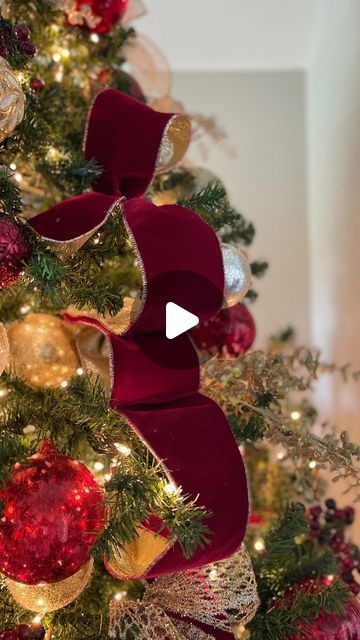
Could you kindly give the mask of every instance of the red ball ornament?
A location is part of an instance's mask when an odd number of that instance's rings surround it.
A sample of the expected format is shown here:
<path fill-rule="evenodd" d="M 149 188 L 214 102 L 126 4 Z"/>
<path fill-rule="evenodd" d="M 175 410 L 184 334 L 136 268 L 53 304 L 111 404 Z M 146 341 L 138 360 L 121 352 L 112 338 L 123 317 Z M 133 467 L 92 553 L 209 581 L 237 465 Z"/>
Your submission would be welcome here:
<path fill-rule="evenodd" d="M 76 5 L 76 11 L 67 16 L 69 23 L 84 28 L 93 33 L 106 33 L 122 19 L 128 7 L 128 0 L 77 0 Z"/>
<path fill-rule="evenodd" d="M 287 640 L 360 640 L 360 604 L 358 600 L 352 597 L 346 606 L 344 617 L 340 617 L 334 613 L 330 614 L 321 613 L 318 617 L 309 624 L 299 624 L 299 634 L 291 637 Z"/>
<path fill-rule="evenodd" d="M 45 83 L 43 79 L 37 76 L 33 78 L 32 78 L 30 82 L 31 89 L 36 92 L 38 92 L 42 90 L 45 86 Z"/>
<path fill-rule="evenodd" d="M 21 624 L 11 629 L 8 629 L 0 633 L 0 640 L 42 640 L 45 636 L 45 629 L 41 626 L 30 626 L 26 624 Z"/>
<path fill-rule="evenodd" d="M 239 303 L 229 308 L 223 309 L 209 321 L 198 325 L 192 332 L 192 336 L 199 351 L 205 353 L 208 358 L 216 354 L 231 358 L 243 355 L 253 344 L 255 337 L 255 324 L 252 316 L 244 304 Z"/>
<path fill-rule="evenodd" d="M 18 281 L 23 266 L 22 261 L 29 257 L 31 252 L 31 247 L 28 236 L 24 226 L 19 225 L 16 221 L 6 215 L 0 215 L 0 289 L 8 287 L 14 284 Z"/>
<path fill-rule="evenodd" d="M 89 558 L 91 549 L 104 525 L 103 492 L 86 466 L 62 454 L 47 440 L 43 440 L 37 453 L 28 459 L 26 465 L 16 464 L 12 470 L 11 478 L 0 493 L 0 498 L 3 502 L 3 515 L 0 521 L 0 571 L 15 581 L 30 585 L 60 581 L 79 571 Z"/>

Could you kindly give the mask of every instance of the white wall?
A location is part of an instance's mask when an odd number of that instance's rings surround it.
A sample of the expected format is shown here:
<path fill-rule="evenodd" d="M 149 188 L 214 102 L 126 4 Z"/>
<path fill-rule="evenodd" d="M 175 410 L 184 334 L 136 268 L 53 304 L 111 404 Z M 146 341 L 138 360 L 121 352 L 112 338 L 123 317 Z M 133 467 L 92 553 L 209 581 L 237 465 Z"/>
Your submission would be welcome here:
<path fill-rule="evenodd" d="M 263 345 L 271 333 L 276 332 L 290 324 L 297 328 L 301 340 L 309 341 L 309 266 L 306 203 L 304 92 L 304 78 L 302 72 L 215 72 L 176 72 L 174 80 L 174 96 L 185 103 L 188 110 L 216 116 L 218 123 L 228 133 L 228 141 L 237 154 L 234 158 L 212 143 L 208 144 L 208 156 L 205 162 L 197 152 L 191 156 L 200 165 L 205 165 L 223 179 L 232 201 L 257 227 L 257 236 L 250 255 L 251 259 L 260 257 L 269 260 L 270 268 L 264 279 L 254 282 L 260 294 L 258 301 L 251 308 L 255 316 L 258 330 L 257 346 Z"/>
<path fill-rule="evenodd" d="M 350 361 L 360 369 L 360 162 L 360 0 L 325 0 L 320 14 L 312 60 L 307 79 L 308 132 L 309 224 L 311 251 L 311 324 L 313 341 L 321 348 L 325 356 L 342 364 Z M 360 442 L 360 384 L 341 385 L 338 378 L 328 377 L 318 388 L 318 402 L 331 421 L 348 427 L 355 441 Z"/>

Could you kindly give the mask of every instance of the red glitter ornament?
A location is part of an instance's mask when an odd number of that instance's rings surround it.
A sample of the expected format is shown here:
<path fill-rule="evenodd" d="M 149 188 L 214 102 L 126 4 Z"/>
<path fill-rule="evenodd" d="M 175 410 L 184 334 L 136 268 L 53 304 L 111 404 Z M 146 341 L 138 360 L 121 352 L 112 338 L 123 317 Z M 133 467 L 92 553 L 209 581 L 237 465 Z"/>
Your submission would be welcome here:
<path fill-rule="evenodd" d="M 45 636 L 45 629 L 40 626 L 30 626 L 26 624 L 21 624 L 11 629 L 8 629 L 0 633 L 0 640 L 42 640 Z"/>
<path fill-rule="evenodd" d="M 127 10 L 128 0 L 77 0 L 76 5 L 76 11 L 73 11 L 71 15 L 67 15 L 69 23 L 86 29 L 93 33 L 106 33 L 121 20 Z"/>
<path fill-rule="evenodd" d="M 92 547 L 104 525 L 103 492 L 86 466 L 63 455 L 47 440 L 43 440 L 37 453 L 28 459 L 26 465 L 16 464 L 12 470 L 12 474 L 0 496 L 4 503 L 3 516 L 0 522 L 0 571 L 15 581 L 31 585 L 41 582 L 50 583 L 65 579 L 78 571 L 88 559 Z"/>
<path fill-rule="evenodd" d="M 0 215 L 0 289 L 8 287 L 14 284 L 18 281 L 20 273 L 23 268 L 22 260 L 30 256 L 31 250 L 31 246 L 29 242 L 28 235 L 24 227 L 20 225 L 14 220 L 6 215 Z"/>
<path fill-rule="evenodd" d="M 254 341 L 255 335 L 255 324 L 252 316 L 244 304 L 239 303 L 228 309 L 223 309 L 213 318 L 210 321 L 200 324 L 192 330 L 192 336 L 199 351 L 204 353 L 209 357 L 218 354 L 227 357 L 236 357 L 244 354 L 250 348 Z"/>

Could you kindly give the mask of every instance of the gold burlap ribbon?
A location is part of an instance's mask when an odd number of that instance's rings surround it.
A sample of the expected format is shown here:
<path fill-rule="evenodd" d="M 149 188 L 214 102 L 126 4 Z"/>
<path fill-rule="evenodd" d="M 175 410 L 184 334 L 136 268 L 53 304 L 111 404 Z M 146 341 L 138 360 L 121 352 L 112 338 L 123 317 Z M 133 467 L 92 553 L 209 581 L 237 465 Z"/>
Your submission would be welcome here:
<path fill-rule="evenodd" d="M 150 584 L 146 583 L 146 589 L 142 601 L 111 601 L 110 609 L 109 637 L 121 640 L 134 637 L 141 640 L 215 640 L 217 631 L 227 632 L 236 637 L 239 630 L 253 618 L 259 603 L 256 587 L 256 582 L 250 558 L 245 548 L 243 547 L 229 559 L 203 567 L 199 570 L 159 577 Z M 202 631 L 196 623 L 204 624 L 210 629 L 209 633 Z"/>

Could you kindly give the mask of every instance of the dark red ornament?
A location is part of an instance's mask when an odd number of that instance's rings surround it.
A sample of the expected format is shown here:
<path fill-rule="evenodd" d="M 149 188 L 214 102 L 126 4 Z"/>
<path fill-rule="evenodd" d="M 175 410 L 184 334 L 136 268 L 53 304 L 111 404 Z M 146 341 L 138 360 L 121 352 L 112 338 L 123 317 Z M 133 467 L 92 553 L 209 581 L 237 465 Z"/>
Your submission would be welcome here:
<path fill-rule="evenodd" d="M 128 0 L 77 0 L 77 9 L 81 9 L 84 14 L 84 7 L 88 6 L 92 10 L 89 14 L 89 18 L 84 17 L 84 23 L 78 26 L 86 29 L 91 32 L 100 34 L 102 33 L 106 33 L 121 20 L 127 10 Z"/>
<path fill-rule="evenodd" d="M 27 56 L 32 57 L 34 56 L 36 52 L 36 48 L 34 44 L 29 40 L 22 42 L 21 48 L 21 52 L 22 54 Z"/>
<path fill-rule="evenodd" d="M 30 84 L 31 89 L 37 92 L 41 91 L 45 86 L 45 83 L 43 79 L 37 76 L 31 79 Z"/>
<path fill-rule="evenodd" d="M 50 583 L 62 580 L 77 572 L 87 561 L 92 547 L 104 525 L 103 492 L 86 466 L 63 455 L 53 447 L 51 442 L 45 440 L 41 443 L 38 453 L 28 459 L 26 465 L 16 464 L 12 471 L 11 476 L 0 496 L 4 504 L 2 517 L 0 523 L 0 571 L 12 579 L 25 584 Z"/>
<path fill-rule="evenodd" d="M 29 39 L 30 35 L 30 32 L 26 24 L 22 23 L 15 26 L 13 32 L 17 40 L 25 41 Z"/>
<path fill-rule="evenodd" d="M 18 281 L 23 266 L 22 261 L 29 257 L 31 252 L 31 247 L 28 236 L 24 226 L 20 225 L 14 220 L 6 215 L 0 215 L 0 289 L 8 287 L 14 284 Z"/>
<path fill-rule="evenodd" d="M 21 624 L 11 629 L 8 629 L 0 633 L 0 640 L 42 640 L 45 636 L 45 629 L 41 626 L 30 626 L 26 624 Z"/>
<path fill-rule="evenodd" d="M 321 613 L 318 617 L 309 624 L 299 624 L 299 635 L 288 637 L 288 640 L 360 640 L 360 602 L 355 598 L 351 597 L 346 607 L 344 617 L 340 617 L 334 613 L 330 614 Z"/>
<path fill-rule="evenodd" d="M 209 357 L 218 354 L 227 357 L 236 357 L 244 354 L 252 346 L 255 336 L 255 324 L 252 316 L 244 304 L 239 303 L 229 308 L 223 309 L 214 317 L 209 321 L 198 325 L 192 332 L 192 336 L 199 351 L 204 353 Z"/>

